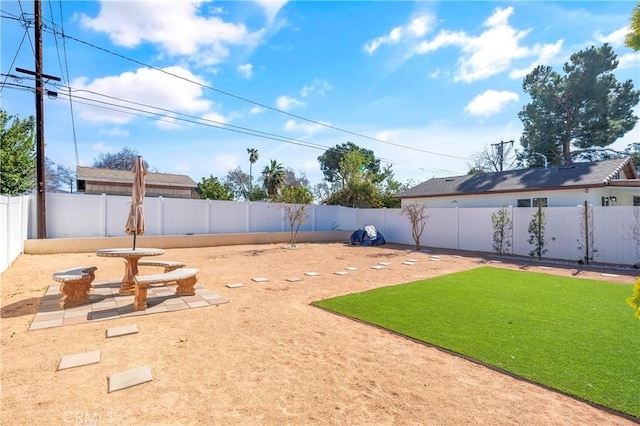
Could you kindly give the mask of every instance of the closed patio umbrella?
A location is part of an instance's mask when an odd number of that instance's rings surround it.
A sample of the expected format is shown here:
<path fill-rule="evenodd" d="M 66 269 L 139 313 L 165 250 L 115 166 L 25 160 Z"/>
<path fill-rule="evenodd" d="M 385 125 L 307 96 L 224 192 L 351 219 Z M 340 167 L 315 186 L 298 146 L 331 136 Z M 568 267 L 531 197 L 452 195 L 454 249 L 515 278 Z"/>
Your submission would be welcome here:
<path fill-rule="evenodd" d="M 133 171 L 134 177 L 132 191 L 132 201 L 130 210 L 125 229 L 126 234 L 133 235 L 133 251 L 136 247 L 136 236 L 145 232 L 145 226 L 142 205 L 145 194 L 145 175 L 148 173 L 141 156 L 138 156 L 134 162 Z"/>

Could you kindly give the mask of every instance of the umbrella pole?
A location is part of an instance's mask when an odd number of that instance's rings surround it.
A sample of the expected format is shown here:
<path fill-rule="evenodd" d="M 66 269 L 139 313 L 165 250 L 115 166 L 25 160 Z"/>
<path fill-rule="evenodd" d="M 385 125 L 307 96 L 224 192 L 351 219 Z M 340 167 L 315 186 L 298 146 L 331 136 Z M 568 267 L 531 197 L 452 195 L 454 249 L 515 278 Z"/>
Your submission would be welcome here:
<path fill-rule="evenodd" d="M 136 238 L 137 232 L 134 231 L 133 236 L 133 250 L 135 250 L 136 244 Z"/>

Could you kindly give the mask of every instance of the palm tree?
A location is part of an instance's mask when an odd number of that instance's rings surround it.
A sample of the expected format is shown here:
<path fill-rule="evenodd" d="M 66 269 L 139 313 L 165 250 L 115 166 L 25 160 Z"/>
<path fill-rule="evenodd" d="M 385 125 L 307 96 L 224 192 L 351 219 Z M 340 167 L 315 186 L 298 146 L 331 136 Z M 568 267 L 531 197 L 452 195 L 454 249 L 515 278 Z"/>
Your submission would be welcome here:
<path fill-rule="evenodd" d="M 258 161 L 259 157 L 258 150 L 254 148 L 249 148 L 248 147 L 247 152 L 249 154 L 250 168 L 249 192 L 250 195 L 252 188 L 252 165 Z"/>
<path fill-rule="evenodd" d="M 264 186 L 267 191 L 268 195 L 273 199 L 277 196 L 280 189 L 284 186 L 285 182 L 285 170 L 281 163 L 277 163 L 277 160 L 270 160 L 270 165 L 264 167 L 262 174 L 263 182 Z"/>

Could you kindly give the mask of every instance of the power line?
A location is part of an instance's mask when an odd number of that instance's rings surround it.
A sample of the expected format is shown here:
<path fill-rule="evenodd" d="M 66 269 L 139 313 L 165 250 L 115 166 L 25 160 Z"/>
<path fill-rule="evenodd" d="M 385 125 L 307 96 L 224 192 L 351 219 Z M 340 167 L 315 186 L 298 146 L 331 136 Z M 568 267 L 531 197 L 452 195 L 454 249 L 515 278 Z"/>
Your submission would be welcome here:
<path fill-rule="evenodd" d="M 257 102 L 241 96 L 230 93 L 182 76 L 173 73 L 112 51 L 94 44 L 74 37 L 66 34 L 60 34 L 64 38 L 68 38 L 77 42 L 99 50 L 109 54 L 145 67 L 199 86 L 236 99 L 253 104 L 257 106 L 296 118 L 314 124 L 370 140 L 403 148 L 434 155 L 463 160 L 470 160 L 469 158 L 447 154 L 444 154 L 391 142 L 369 136 L 307 118 L 285 111 Z M 54 35 L 59 33 L 54 28 Z"/>
<path fill-rule="evenodd" d="M 13 59 L 9 68 L 9 73 L 13 67 L 20 51 L 23 43 L 28 32 L 28 29 L 26 29 L 24 34 L 23 34 L 22 38 L 15 55 Z M 5 74 L 5 78 L 0 87 L 0 93 L 2 90 L 2 88 L 5 84 L 10 74 Z"/>

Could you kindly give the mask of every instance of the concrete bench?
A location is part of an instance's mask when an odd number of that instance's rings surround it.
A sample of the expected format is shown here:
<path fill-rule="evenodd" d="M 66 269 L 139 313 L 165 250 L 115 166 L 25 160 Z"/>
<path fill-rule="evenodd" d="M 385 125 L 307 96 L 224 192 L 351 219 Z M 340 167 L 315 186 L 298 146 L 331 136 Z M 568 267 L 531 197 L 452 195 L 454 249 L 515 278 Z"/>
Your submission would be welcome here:
<path fill-rule="evenodd" d="M 175 261 L 161 260 L 141 260 L 138 262 L 138 266 L 152 266 L 165 267 L 164 272 L 170 272 L 177 269 L 185 267 L 187 263 Z"/>
<path fill-rule="evenodd" d="M 54 272 L 52 276 L 53 280 L 61 283 L 59 288 L 62 296 L 58 305 L 63 309 L 68 307 L 91 302 L 89 301 L 89 293 L 91 289 L 91 284 L 95 278 L 95 272 L 98 267 L 90 266 L 84 266 L 86 267 L 72 268 L 60 271 Z"/>
<path fill-rule="evenodd" d="M 135 311 L 147 309 L 147 292 L 148 286 L 159 285 L 173 285 L 177 284 L 177 288 L 175 294 L 178 296 L 191 296 L 195 295 L 195 285 L 197 282 L 197 274 L 200 270 L 193 268 L 182 268 L 160 274 L 148 275 L 137 275 L 134 279 L 135 283 L 134 304 Z"/>

